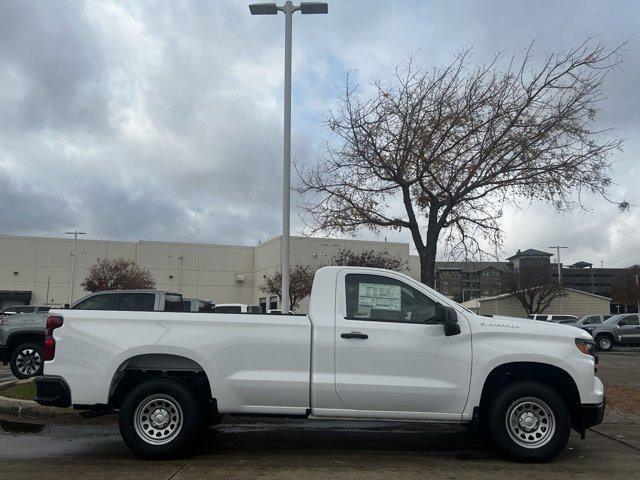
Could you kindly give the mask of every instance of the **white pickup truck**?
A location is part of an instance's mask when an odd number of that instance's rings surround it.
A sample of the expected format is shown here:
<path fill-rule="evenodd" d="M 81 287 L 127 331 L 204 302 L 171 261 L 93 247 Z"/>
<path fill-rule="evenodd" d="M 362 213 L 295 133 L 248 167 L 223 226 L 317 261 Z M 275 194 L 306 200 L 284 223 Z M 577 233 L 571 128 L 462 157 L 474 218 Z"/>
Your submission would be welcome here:
<path fill-rule="evenodd" d="M 603 385 L 595 375 L 596 354 L 591 335 L 574 327 L 522 319 L 479 316 L 404 274 L 378 269 L 347 267 L 325 267 L 316 272 L 308 315 L 52 310 L 47 321 L 44 376 L 37 378 L 37 400 L 40 404 L 96 411 L 119 411 L 120 431 L 128 447 L 145 458 L 160 458 L 184 451 L 201 428 L 217 423 L 222 415 L 259 415 L 296 416 L 314 419 L 373 419 L 383 421 L 447 422 L 484 427 L 504 451 L 518 460 L 545 461 L 555 457 L 566 445 L 572 427 L 583 435 L 586 428 L 601 422 L 604 411 Z"/>

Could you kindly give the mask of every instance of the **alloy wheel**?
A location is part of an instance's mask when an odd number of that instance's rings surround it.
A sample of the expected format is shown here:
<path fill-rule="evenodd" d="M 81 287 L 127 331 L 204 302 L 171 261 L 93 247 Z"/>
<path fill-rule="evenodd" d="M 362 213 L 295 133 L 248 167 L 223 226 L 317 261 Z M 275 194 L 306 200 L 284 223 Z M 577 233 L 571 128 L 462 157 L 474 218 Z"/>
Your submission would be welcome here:
<path fill-rule="evenodd" d="M 28 377 L 36 374 L 40 369 L 42 365 L 42 359 L 39 352 L 32 348 L 25 348 L 24 350 L 20 351 L 16 357 L 15 364 L 18 371 L 23 375 Z"/>

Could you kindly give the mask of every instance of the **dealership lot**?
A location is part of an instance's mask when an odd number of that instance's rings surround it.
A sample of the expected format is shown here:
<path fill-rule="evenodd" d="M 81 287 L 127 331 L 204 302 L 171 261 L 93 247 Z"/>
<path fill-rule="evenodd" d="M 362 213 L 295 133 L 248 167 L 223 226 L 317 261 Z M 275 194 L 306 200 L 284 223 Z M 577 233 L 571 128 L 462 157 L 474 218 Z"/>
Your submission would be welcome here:
<path fill-rule="evenodd" d="M 400 478 L 513 478 L 524 474 L 534 478 L 572 478 L 583 473 L 610 478 L 634 478 L 640 470 L 640 406 L 634 396 L 640 389 L 640 348 L 628 348 L 601 355 L 599 374 L 610 388 L 631 398 L 611 400 L 620 410 L 608 410 L 605 423 L 588 432 L 586 440 L 573 433 L 567 450 L 553 462 L 536 465 L 516 464 L 505 459 L 483 440 L 458 427 L 430 426 L 405 423 L 376 424 L 371 422 L 309 422 L 290 420 L 263 420 L 236 418 L 203 435 L 192 455 L 186 459 L 156 462 L 141 461 L 132 455 L 122 442 L 115 425 L 64 426 L 60 425 L 28 426 L 0 422 L 0 478 L 15 479 L 41 478 L 54 472 L 61 477 L 81 476 L 94 479 L 109 478 L 171 478 L 175 479 L 220 478 Z"/>

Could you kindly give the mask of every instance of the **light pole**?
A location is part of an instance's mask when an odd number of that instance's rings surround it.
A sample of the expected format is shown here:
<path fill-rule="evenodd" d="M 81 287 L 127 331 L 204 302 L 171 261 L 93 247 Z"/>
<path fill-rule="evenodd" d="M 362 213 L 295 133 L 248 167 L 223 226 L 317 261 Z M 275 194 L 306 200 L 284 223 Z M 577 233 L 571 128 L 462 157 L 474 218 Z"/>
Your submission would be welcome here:
<path fill-rule="evenodd" d="M 639 279 L 640 275 L 639 274 L 635 274 L 636 287 L 637 287 L 638 292 L 636 292 L 637 298 L 637 313 L 640 313 L 640 286 Z"/>
<path fill-rule="evenodd" d="M 72 258 L 71 267 L 70 279 L 69 292 L 69 304 L 71 304 L 73 300 L 73 289 L 75 273 L 75 263 L 76 253 L 77 239 L 78 235 L 86 235 L 86 233 L 75 230 L 70 232 L 65 232 L 66 235 L 74 235 L 73 244 L 73 249 L 71 253 Z"/>
<path fill-rule="evenodd" d="M 566 249 L 569 247 L 557 245 L 549 247 L 548 248 L 556 250 L 557 266 L 558 276 L 558 283 L 560 287 L 560 293 L 559 297 L 560 305 L 560 313 L 563 313 L 563 306 L 562 275 L 561 270 L 560 249 Z"/>
<path fill-rule="evenodd" d="M 290 199 L 291 135 L 291 68 L 292 46 L 292 16 L 295 11 L 299 11 L 303 14 L 328 14 L 328 3 L 312 2 L 303 2 L 298 6 L 294 6 L 291 1 L 286 1 L 283 6 L 278 6 L 274 3 L 260 3 L 248 5 L 252 15 L 274 15 L 281 11 L 285 14 L 285 50 L 284 113 L 284 144 L 283 167 L 283 229 L 281 245 L 282 304 L 281 311 L 289 313 L 290 309 L 289 286 L 289 257 L 290 223 Z"/>

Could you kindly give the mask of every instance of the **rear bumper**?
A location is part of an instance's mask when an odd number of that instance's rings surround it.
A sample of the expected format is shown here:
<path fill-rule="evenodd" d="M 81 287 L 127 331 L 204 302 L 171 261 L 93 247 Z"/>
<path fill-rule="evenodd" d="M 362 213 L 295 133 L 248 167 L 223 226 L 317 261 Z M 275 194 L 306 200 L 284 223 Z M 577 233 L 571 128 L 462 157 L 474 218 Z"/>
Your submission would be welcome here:
<path fill-rule="evenodd" d="M 71 406 L 71 395 L 70 390 L 66 382 L 62 377 L 56 376 L 48 376 L 35 377 L 35 381 L 37 393 L 34 399 L 36 402 L 42 405 L 66 408 Z"/>
<path fill-rule="evenodd" d="M 599 404 L 583 404 L 579 407 L 577 412 L 572 417 L 572 427 L 584 436 L 584 432 L 591 427 L 602 423 L 605 410 L 605 401 L 603 397 L 603 402 Z"/>
<path fill-rule="evenodd" d="M 9 349 L 6 345 L 0 345 L 0 362 L 5 363 L 7 363 L 9 359 L 10 354 Z"/>

